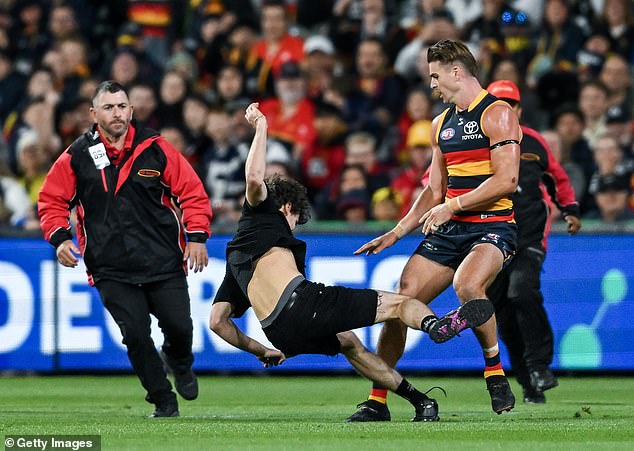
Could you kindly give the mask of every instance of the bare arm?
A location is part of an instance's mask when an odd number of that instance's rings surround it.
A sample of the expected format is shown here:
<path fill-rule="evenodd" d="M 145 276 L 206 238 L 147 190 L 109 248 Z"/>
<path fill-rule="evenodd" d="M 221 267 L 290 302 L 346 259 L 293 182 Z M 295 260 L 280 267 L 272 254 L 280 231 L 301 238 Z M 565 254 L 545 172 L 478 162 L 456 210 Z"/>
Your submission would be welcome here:
<path fill-rule="evenodd" d="M 490 107 L 482 119 L 482 128 L 489 137 L 491 145 L 494 146 L 499 143 L 509 142 L 490 151 L 493 174 L 477 188 L 470 192 L 460 196 L 460 204 L 463 209 L 471 209 L 491 203 L 506 195 L 513 193 L 517 188 L 519 177 L 520 147 L 519 143 L 522 135 L 517 116 L 507 103 L 499 103 Z M 507 141 L 516 141 L 516 143 Z"/>
<path fill-rule="evenodd" d="M 428 211 L 420 220 L 423 224 L 423 233 L 434 232 L 437 227 L 447 222 L 454 214 L 464 210 L 471 210 L 492 203 L 516 190 L 519 178 L 519 163 L 521 131 L 517 117 L 508 104 L 502 102 L 492 105 L 482 118 L 482 129 L 489 138 L 492 146 L 491 155 L 492 175 L 475 189 L 459 196 Z"/>
<path fill-rule="evenodd" d="M 261 202 L 266 198 L 267 194 L 266 186 L 264 182 L 264 177 L 266 165 L 267 122 L 265 117 L 258 109 L 258 103 L 252 103 L 247 107 L 245 115 L 246 120 L 255 128 L 256 132 L 250 147 L 245 166 L 246 192 L 245 196 L 247 201 L 251 206 L 255 206 Z"/>
<path fill-rule="evenodd" d="M 355 251 L 354 254 L 377 254 L 386 248 L 390 247 L 397 241 L 408 234 L 419 225 L 419 220 L 428 210 L 442 202 L 446 191 L 447 181 L 447 172 L 444 158 L 436 141 L 436 131 L 440 117 L 436 117 L 433 122 L 431 127 L 433 155 L 430 170 L 429 184 L 424 188 L 418 196 L 407 213 L 392 230 L 379 237 L 365 244 Z"/>
<path fill-rule="evenodd" d="M 256 340 L 252 339 L 241 331 L 235 324 L 231 318 L 233 311 L 231 303 L 227 302 L 218 302 L 213 305 L 210 317 L 210 328 L 219 336 L 228 343 L 237 348 L 250 353 L 254 355 L 263 363 L 264 367 L 276 366 L 282 363 L 286 358 L 284 354 L 278 350 L 268 348 Z"/>

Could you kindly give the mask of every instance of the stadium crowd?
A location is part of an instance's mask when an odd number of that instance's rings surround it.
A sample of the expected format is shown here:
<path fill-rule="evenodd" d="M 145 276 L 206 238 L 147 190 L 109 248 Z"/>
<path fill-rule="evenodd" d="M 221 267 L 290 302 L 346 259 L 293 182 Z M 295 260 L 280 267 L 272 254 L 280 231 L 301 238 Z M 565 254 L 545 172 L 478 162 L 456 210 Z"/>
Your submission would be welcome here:
<path fill-rule="evenodd" d="M 0 121 L 4 127 L 0 147 L 0 224 L 29 231 L 40 229 L 36 208 L 38 194 L 51 163 L 92 123 L 89 112 L 95 87 L 103 80 L 112 79 L 127 87 L 138 124 L 156 129 L 188 159 L 200 177 L 210 197 L 216 222 L 233 223 L 238 219 L 244 191 L 244 166 L 252 131 L 243 116 L 248 103 L 258 101 L 269 122 L 268 170 L 297 179 L 307 186 L 314 215 L 319 220 L 398 220 L 416 197 L 431 158 L 430 121 L 445 108 L 430 93 L 426 49 L 440 39 L 462 39 L 478 58 L 482 86 L 499 79 L 513 80 L 521 89 L 524 124 L 541 131 L 570 178 L 584 218 L 615 222 L 634 217 L 634 139 L 632 69 L 634 65 L 634 3 L 628 0 L 183 0 L 0 0 Z"/>

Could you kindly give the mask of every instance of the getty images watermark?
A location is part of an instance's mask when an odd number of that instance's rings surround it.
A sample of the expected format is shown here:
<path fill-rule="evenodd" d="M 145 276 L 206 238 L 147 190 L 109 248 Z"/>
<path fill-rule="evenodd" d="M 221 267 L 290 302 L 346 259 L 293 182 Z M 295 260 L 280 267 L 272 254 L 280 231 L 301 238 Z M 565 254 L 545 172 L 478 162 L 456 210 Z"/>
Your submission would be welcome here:
<path fill-rule="evenodd" d="M 44 450 L 71 450 L 75 451 L 84 450 L 101 450 L 101 436 L 97 435 L 6 435 L 4 441 L 5 451 L 25 449 Z"/>

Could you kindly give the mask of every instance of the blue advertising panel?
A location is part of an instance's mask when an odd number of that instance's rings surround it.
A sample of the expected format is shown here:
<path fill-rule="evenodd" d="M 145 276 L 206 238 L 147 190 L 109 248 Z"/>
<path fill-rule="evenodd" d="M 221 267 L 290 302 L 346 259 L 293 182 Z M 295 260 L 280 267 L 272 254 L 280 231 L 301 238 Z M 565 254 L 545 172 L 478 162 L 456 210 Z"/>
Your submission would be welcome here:
<path fill-rule="evenodd" d="M 69 269 L 57 264 L 51 246 L 40 240 L 0 238 L 0 370 L 126 370 L 130 367 L 118 327 L 104 309 L 94 287 L 90 287 L 83 267 Z M 556 346 L 554 369 L 634 370 L 633 324 L 634 312 L 634 235 L 586 235 L 577 237 L 551 236 L 548 256 L 543 268 L 542 285 L 546 307 L 554 329 Z M 407 237 L 375 257 L 354 256 L 353 251 L 372 237 L 365 235 L 302 235 L 308 246 L 306 271 L 310 279 L 328 284 L 394 290 L 401 271 L 419 240 L 417 236 Z M 263 370 L 259 362 L 252 356 L 231 347 L 208 329 L 208 317 L 214 295 L 224 276 L 224 249 L 229 237 L 216 235 L 209 243 L 210 265 L 202 272 L 188 276 L 194 326 L 195 369 L 204 370 Z M 435 344 L 422 332 L 409 330 L 406 351 L 398 367 L 409 370 L 480 370 L 482 366 L 481 350 L 474 335 L 470 332 L 442 345 Z M 344 357 L 300 356 L 291 359 L 275 371 L 301 370 L 312 371 L 351 369 Z M 268 344 L 255 315 L 250 311 L 236 322 L 248 335 Z M 430 305 L 441 315 L 459 304 L 450 287 Z M 381 325 L 355 331 L 367 346 L 374 350 Z M 158 347 L 162 342 L 162 336 L 153 320 L 153 337 Z"/>

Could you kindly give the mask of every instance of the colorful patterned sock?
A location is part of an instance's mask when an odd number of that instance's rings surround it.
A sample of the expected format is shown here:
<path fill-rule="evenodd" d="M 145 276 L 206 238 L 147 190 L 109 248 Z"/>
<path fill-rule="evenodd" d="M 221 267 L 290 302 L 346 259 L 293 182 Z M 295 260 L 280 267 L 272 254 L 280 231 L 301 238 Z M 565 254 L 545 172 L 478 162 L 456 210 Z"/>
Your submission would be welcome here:
<path fill-rule="evenodd" d="M 485 356 L 485 362 L 484 377 L 486 381 L 489 377 L 498 376 L 506 377 L 500 360 L 499 350 L 494 356 L 488 357 Z"/>
<path fill-rule="evenodd" d="M 368 398 L 369 400 L 373 400 L 378 402 L 382 404 L 387 404 L 388 389 L 374 383 L 371 392 Z"/>

